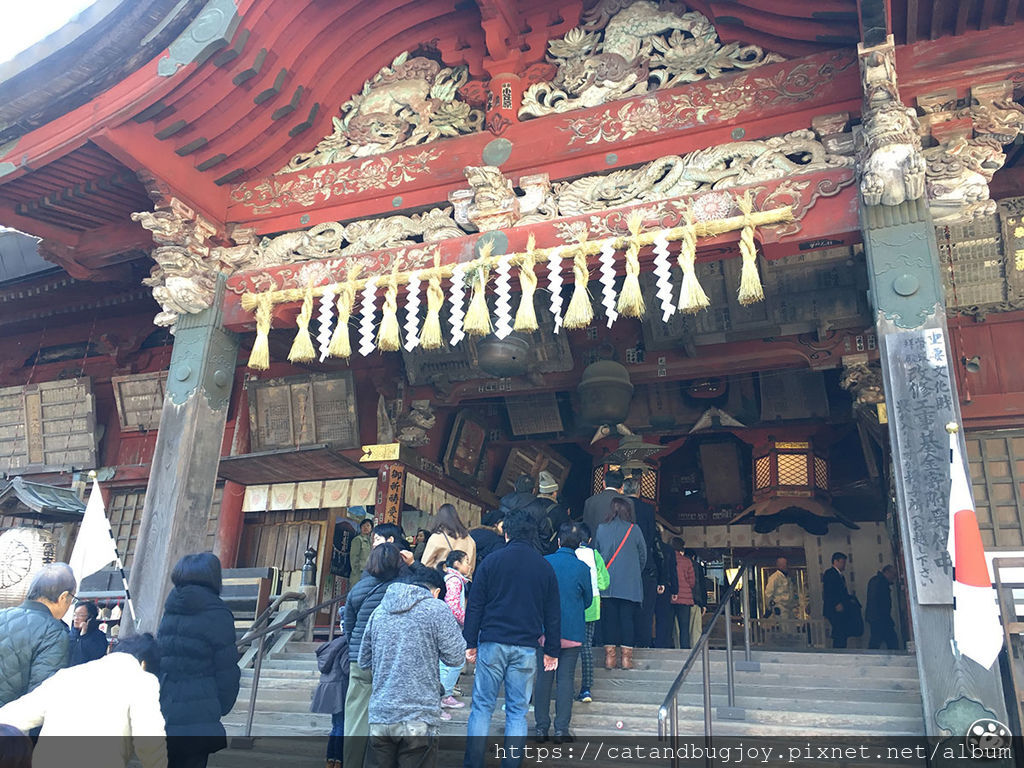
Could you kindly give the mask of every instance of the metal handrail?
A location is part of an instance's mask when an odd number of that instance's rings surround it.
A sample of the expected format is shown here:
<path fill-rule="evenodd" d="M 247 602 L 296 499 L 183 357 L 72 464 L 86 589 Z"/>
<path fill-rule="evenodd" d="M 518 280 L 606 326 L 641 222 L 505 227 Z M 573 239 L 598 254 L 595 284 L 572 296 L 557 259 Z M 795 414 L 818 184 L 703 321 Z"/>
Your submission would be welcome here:
<path fill-rule="evenodd" d="M 305 597 L 304 593 L 292 592 L 288 592 L 277 597 L 254 621 L 250 628 L 242 638 L 237 641 L 237 646 L 240 648 L 249 644 L 260 636 L 257 632 L 265 628 L 270 622 L 272 615 L 279 611 L 280 605 L 285 602 L 303 601 Z"/>
<path fill-rule="evenodd" d="M 253 666 L 253 676 L 248 709 L 245 734 L 247 740 L 251 737 L 262 664 L 267 650 L 267 639 L 271 634 L 312 614 L 318 613 L 325 609 L 331 609 L 332 618 L 330 623 L 329 642 L 334 640 L 334 631 L 337 624 L 333 616 L 333 607 L 344 601 L 348 594 L 338 596 L 312 607 L 300 611 L 293 609 L 287 613 L 282 621 L 271 623 L 271 617 L 275 611 L 279 611 L 281 603 L 305 599 L 304 593 L 287 593 L 277 598 L 258 618 L 251 629 L 238 642 L 238 647 L 249 645 L 255 641 L 259 642 Z M 256 628 L 261 623 L 268 624 L 260 630 Z"/>
<path fill-rule="evenodd" d="M 702 660 L 703 672 L 703 702 L 705 738 L 709 747 L 712 736 L 712 724 L 709 640 L 717 620 L 724 615 L 725 620 L 728 703 L 730 708 L 735 707 L 735 679 L 733 661 L 731 600 L 751 568 L 745 564 L 740 567 L 735 578 L 719 601 L 719 605 L 696 644 L 691 650 L 659 709 L 658 718 L 659 741 L 670 740 L 672 751 L 670 765 L 676 768 L 679 764 L 679 739 L 678 702 L 679 692 L 699 653 Z M 742 607 L 744 623 L 745 658 L 748 663 L 751 659 L 748 597 L 744 591 Z M 710 766 L 710 755 L 705 762 Z"/>

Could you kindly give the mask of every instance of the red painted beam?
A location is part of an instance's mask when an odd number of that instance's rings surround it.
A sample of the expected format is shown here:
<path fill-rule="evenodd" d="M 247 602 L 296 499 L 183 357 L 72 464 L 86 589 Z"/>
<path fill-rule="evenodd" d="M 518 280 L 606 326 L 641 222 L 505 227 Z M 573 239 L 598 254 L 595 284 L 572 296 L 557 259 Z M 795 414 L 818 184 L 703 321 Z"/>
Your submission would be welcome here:
<path fill-rule="evenodd" d="M 859 240 L 859 222 L 856 191 L 852 169 L 812 173 L 751 186 L 756 211 L 793 204 L 798 220 L 791 224 L 758 229 L 757 233 L 765 258 L 777 258 L 801 250 L 851 244 Z M 566 244 L 559 236 L 560 227 L 575 223 L 587 225 L 593 240 L 608 236 L 609 232 L 625 235 L 624 224 L 631 210 L 659 208 L 659 225 L 666 227 L 677 226 L 683 209 L 701 206 L 721 194 L 740 195 L 743 187 L 726 192 L 703 193 L 662 202 L 627 206 L 597 213 L 506 229 L 510 252 L 524 252 L 529 235 L 534 233 L 537 247 L 542 248 Z M 468 235 L 422 246 L 396 248 L 340 259 L 327 259 L 306 264 L 314 270 L 316 285 L 343 280 L 350 265 L 357 262 L 366 268 L 365 274 L 385 274 L 397 263 L 400 270 L 422 268 L 431 266 L 436 252 L 442 265 L 449 265 L 472 260 L 478 235 Z M 254 327 L 253 314 L 241 308 L 240 301 L 243 293 L 304 287 L 303 265 L 285 265 L 260 271 L 237 274 L 229 278 L 224 308 L 224 326 L 235 331 L 251 331 Z M 738 231 L 700 240 L 701 260 L 716 260 L 737 255 Z M 298 307 L 298 302 L 275 307 L 274 326 L 290 326 Z"/>
<path fill-rule="evenodd" d="M 133 171 L 147 171 L 172 189 L 172 194 L 188 204 L 212 223 L 222 227 L 225 220 L 227 196 L 226 189 L 216 186 L 210 176 L 201 173 L 193 167 L 188 159 L 175 155 L 166 144 L 153 135 L 150 126 L 129 121 L 117 127 L 107 129 L 93 138 L 94 142 Z"/>
<path fill-rule="evenodd" d="M 0 225 L 12 228 L 31 235 L 53 241 L 68 246 L 76 245 L 78 238 L 77 233 L 39 220 L 18 214 L 10 204 L 0 203 Z"/>
<path fill-rule="evenodd" d="M 1024 68 L 1024 47 L 1020 43 L 1024 28 L 1024 24 L 1001 26 L 984 31 L 968 31 L 958 37 L 945 37 L 935 41 L 920 41 L 913 45 L 896 47 L 896 61 L 901 95 L 906 103 L 911 103 L 913 97 L 940 87 L 961 86 L 1002 80 Z"/>

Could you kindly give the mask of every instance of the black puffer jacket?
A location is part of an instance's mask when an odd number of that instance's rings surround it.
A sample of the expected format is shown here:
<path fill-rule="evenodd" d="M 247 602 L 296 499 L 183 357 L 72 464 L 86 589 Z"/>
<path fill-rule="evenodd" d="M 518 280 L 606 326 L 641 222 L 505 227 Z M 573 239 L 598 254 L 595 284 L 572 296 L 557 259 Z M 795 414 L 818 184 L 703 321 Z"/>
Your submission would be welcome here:
<path fill-rule="evenodd" d="M 225 732 L 219 720 L 231 710 L 238 695 L 240 675 L 236 645 L 233 615 L 221 598 L 212 589 L 197 585 L 183 585 L 173 589 L 166 600 L 157 638 L 160 652 L 161 706 L 168 736 L 214 736 L 223 738 Z"/>
<path fill-rule="evenodd" d="M 47 607 L 38 601 L 30 600 L 16 607 L 0 611 L 0 706 L 7 704 L 39 686 L 42 682 L 67 665 L 69 639 L 66 625 L 54 618 Z"/>
<path fill-rule="evenodd" d="M 392 581 L 386 582 L 368 573 L 353 587 L 347 598 L 344 619 L 345 633 L 349 640 L 349 657 L 353 663 L 357 660 L 364 631 L 370 615 L 380 603 L 389 585 L 394 582 L 407 581 L 410 574 L 408 567 L 403 567 L 397 578 Z"/>

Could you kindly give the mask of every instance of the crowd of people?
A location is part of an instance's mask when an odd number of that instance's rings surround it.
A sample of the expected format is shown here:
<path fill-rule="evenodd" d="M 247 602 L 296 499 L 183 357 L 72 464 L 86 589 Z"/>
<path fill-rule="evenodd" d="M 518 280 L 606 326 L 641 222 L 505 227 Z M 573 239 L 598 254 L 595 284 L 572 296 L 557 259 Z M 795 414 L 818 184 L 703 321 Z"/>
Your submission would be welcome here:
<path fill-rule="evenodd" d="M 351 577 L 338 638 L 316 650 L 321 677 L 310 708 L 333 718 L 327 746 L 327 768 L 436 766 L 440 724 L 465 705 L 458 680 L 466 664 L 474 664 L 464 767 L 481 768 L 500 692 L 504 690 L 504 739 L 507 755 L 521 754 L 531 730 L 535 742 L 570 743 L 573 703 L 594 701 L 594 647 L 604 647 L 604 668 L 635 669 L 635 647 L 692 647 L 700 637 L 708 590 L 703 566 L 679 537 L 664 541 L 651 505 L 639 497 L 638 483 L 613 470 L 606 473 L 604 489 L 587 500 L 579 520 L 558 500 L 558 485 L 549 473 L 541 471 L 536 494 L 530 477 L 519 477 L 512 491 L 470 531 L 450 503 L 440 506 L 430 526 L 408 541 L 399 525 L 364 520 L 347 544 Z M 209 755 L 227 745 L 221 718 L 231 710 L 238 694 L 240 675 L 233 616 L 221 597 L 221 564 L 212 553 L 186 555 L 175 567 L 156 638 L 148 634 L 123 636 L 110 654 L 94 603 L 76 604 L 70 629 L 61 621 L 74 604 L 76 580 L 67 564 L 48 565 L 36 575 L 23 605 L 0 612 L 0 735 L 8 753 L 18 752 L 18 735 L 111 735 L 104 764 L 125 765 L 134 750 L 144 768 L 205 768 Z M 831 622 L 836 648 L 859 632 L 860 607 L 845 585 L 846 554 L 836 553 L 823 577 L 824 615 Z M 886 565 L 867 586 L 871 647 L 896 647 L 890 592 L 896 570 Z M 795 618 L 796 597 L 786 558 L 780 558 L 766 584 L 767 616 Z M 70 761 L 53 740 L 42 739 L 31 760 L 37 767 Z M 513 756 L 502 765 L 519 765 Z"/>
<path fill-rule="evenodd" d="M 322 677 L 311 709 L 333 715 L 327 768 L 435 764 L 439 724 L 451 718 L 450 710 L 466 707 L 458 681 L 467 662 L 475 665 L 464 764 L 470 768 L 483 765 L 485 740 L 503 688 L 506 747 L 522 746 L 531 733 L 529 718 L 532 701 L 532 738 L 538 742 L 570 743 L 573 704 L 594 701 L 594 648 L 603 646 L 605 668 L 634 669 L 634 647 L 689 647 L 699 637 L 707 590 L 703 568 L 678 537 L 666 544 L 656 527 L 653 506 L 639 498 L 639 484 L 616 471 L 607 472 L 604 489 L 587 501 L 578 520 L 559 499 L 559 486 L 551 474 L 542 470 L 537 482 L 524 474 L 495 509 L 483 515 L 480 525 L 469 530 L 450 503 L 440 506 L 430 525 L 407 541 L 399 526 L 364 520 L 349 541 L 350 587 L 342 619 L 343 635 L 317 652 Z"/>
<path fill-rule="evenodd" d="M 57 736 L 106 737 L 90 739 L 90 762 L 110 767 L 126 765 L 134 752 L 144 768 L 205 768 L 209 755 L 228 744 L 221 719 L 235 705 L 240 681 L 233 615 L 221 598 L 221 564 L 210 552 L 184 556 L 171 572 L 172 589 L 167 598 L 157 634 L 123 634 L 109 654 L 107 637 L 97 625 L 98 609 L 88 601 L 75 606 L 70 628 L 62 620 L 73 606 L 77 584 L 72 568 L 62 562 L 45 566 L 35 575 L 23 604 L 0 612 L 0 751 L 4 756 L 25 753 L 36 768 L 81 762 L 81 743 Z M 38 740 L 33 752 L 28 736 Z"/>

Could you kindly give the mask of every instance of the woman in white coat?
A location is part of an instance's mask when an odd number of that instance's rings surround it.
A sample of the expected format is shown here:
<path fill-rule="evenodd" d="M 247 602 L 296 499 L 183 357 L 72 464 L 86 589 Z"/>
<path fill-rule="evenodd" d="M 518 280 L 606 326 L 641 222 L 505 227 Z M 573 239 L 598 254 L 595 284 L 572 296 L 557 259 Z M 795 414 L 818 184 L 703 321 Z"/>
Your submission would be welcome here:
<path fill-rule="evenodd" d="M 12 725 L 25 732 L 41 726 L 40 736 L 32 758 L 33 768 L 63 768 L 80 763 L 87 753 L 87 763 L 108 768 L 124 768 L 134 752 L 144 768 L 166 768 L 167 762 L 164 722 L 160 707 L 158 679 L 154 676 L 158 663 L 157 645 L 152 635 L 147 633 L 122 640 L 112 653 L 96 660 L 59 671 L 31 692 L 0 708 L 0 722 Z M 90 737 L 86 742 L 67 737 Z"/>

